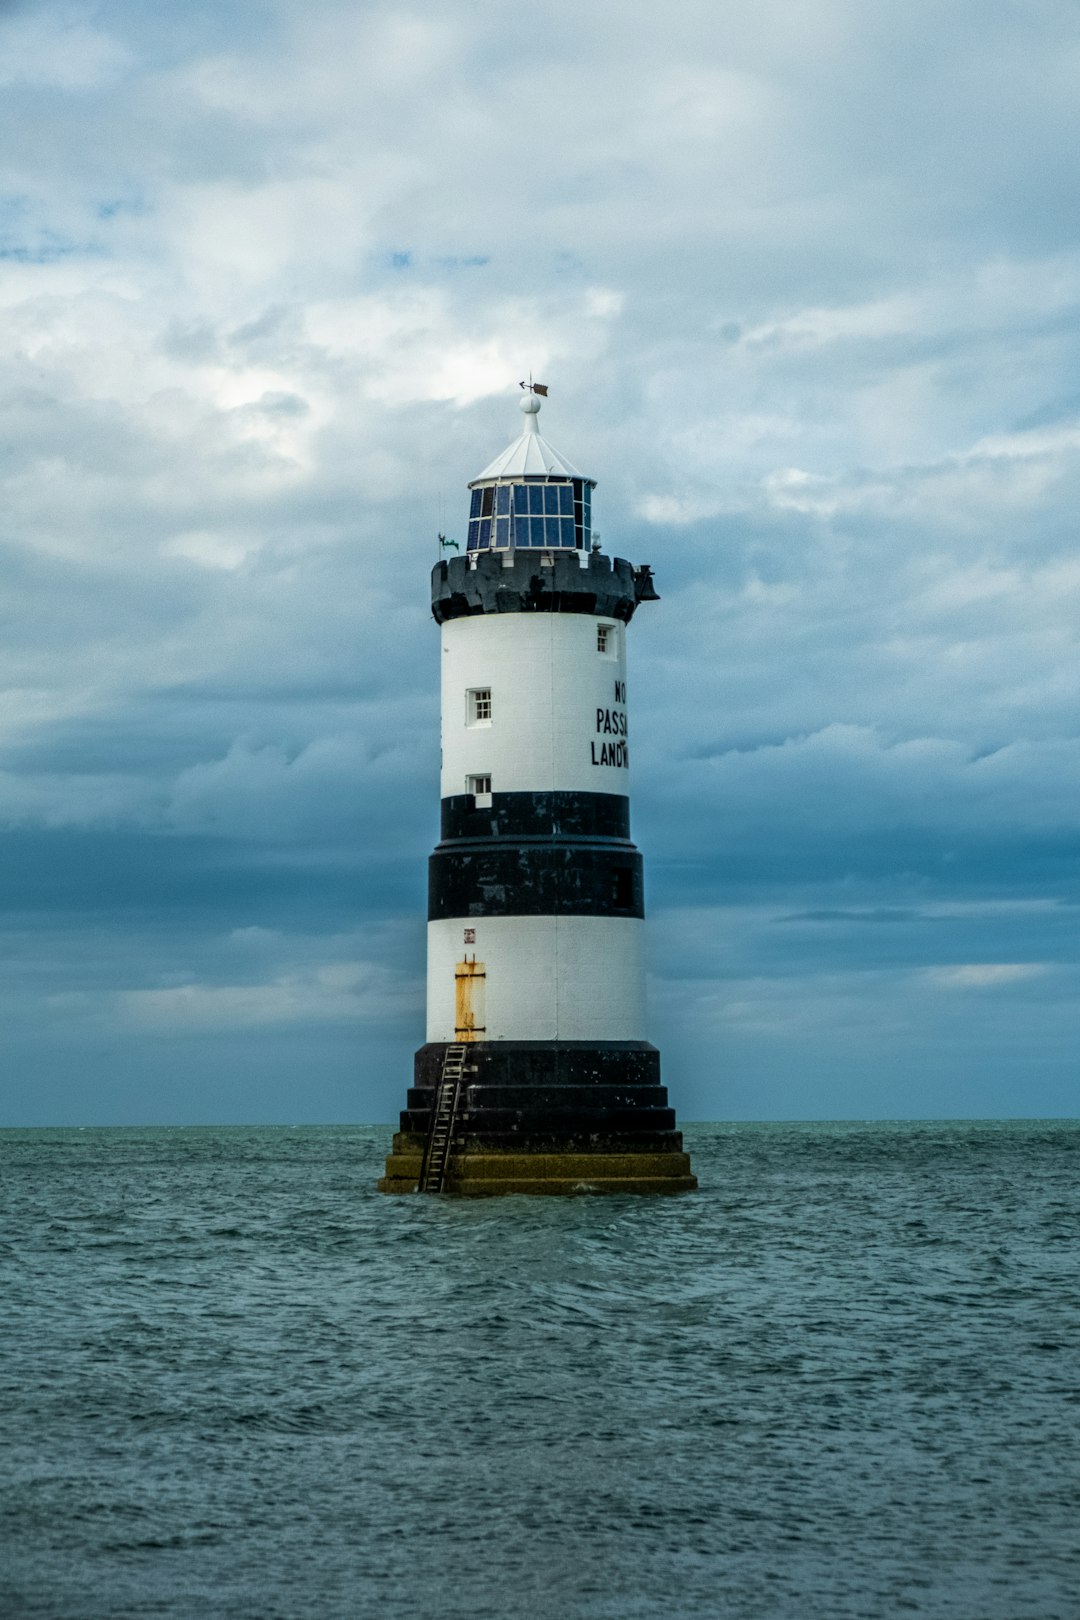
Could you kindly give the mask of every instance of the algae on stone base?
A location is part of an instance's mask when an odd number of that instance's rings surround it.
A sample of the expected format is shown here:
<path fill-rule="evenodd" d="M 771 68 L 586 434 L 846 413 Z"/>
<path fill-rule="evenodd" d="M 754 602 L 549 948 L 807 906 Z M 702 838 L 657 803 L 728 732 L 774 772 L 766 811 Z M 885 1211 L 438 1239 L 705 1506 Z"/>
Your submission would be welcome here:
<path fill-rule="evenodd" d="M 685 1152 L 600 1151 L 496 1150 L 483 1146 L 466 1144 L 451 1152 L 444 1192 L 454 1196 L 493 1196 L 517 1193 L 535 1195 L 579 1195 L 617 1193 L 652 1194 L 695 1190 L 698 1185 Z M 386 1161 L 386 1176 L 378 1183 L 381 1192 L 408 1193 L 417 1189 L 423 1157 L 423 1138 L 399 1134 Z"/>

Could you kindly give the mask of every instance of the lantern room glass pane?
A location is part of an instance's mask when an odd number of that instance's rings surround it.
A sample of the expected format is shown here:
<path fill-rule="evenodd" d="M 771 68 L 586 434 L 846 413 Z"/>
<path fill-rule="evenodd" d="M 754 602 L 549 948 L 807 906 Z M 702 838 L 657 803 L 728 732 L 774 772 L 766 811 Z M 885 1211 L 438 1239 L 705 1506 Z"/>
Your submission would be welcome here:
<path fill-rule="evenodd" d="M 540 478 L 526 479 L 510 484 L 491 485 L 471 492 L 467 547 L 469 552 L 496 547 L 501 549 L 511 547 L 555 549 L 587 548 L 591 540 L 591 492 L 588 482 L 582 479 L 555 481 Z"/>

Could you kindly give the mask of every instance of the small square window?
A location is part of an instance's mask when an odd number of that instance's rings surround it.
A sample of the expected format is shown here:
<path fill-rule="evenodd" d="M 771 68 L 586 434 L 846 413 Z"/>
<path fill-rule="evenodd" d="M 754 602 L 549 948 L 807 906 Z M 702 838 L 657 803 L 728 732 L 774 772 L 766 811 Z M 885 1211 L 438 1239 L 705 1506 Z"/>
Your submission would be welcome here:
<path fill-rule="evenodd" d="M 597 626 L 597 651 L 602 655 L 612 656 L 616 650 L 615 629 L 614 625 L 601 624 Z"/>
<path fill-rule="evenodd" d="M 492 780 L 490 774 L 478 774 L 467 776 L 467 790 L 474 798 L 478 807 L 491 806 Z"/>
<path fill-rule="evenodd" d="M 467 724 L 472 726 L 490 724 L 492 719 L 492 696 L 490 687 L 489 688 L 472 689 L 467 692 Z"/>

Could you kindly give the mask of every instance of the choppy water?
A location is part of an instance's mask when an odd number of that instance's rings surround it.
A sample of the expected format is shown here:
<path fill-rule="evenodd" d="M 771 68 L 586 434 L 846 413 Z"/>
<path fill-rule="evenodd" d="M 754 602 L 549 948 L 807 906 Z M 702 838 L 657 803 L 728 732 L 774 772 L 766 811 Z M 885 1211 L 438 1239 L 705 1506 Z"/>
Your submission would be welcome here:
<path fill-rule="evenodd" d="M 0 1133 L 2 1235 L 0 1614 L 61 1620 L 309 1620 L 652 1620 L 955 1616 L 963 1620 L 1074 1620 L 1080 1612 L 1080 1124 L 702 1126 L 687 1132 L 704 1191 L 686 1198 L 477 1201 L 379 1197 L 372 1189 L 389 1131 L 366 1128 L 35 1131 Z"/>

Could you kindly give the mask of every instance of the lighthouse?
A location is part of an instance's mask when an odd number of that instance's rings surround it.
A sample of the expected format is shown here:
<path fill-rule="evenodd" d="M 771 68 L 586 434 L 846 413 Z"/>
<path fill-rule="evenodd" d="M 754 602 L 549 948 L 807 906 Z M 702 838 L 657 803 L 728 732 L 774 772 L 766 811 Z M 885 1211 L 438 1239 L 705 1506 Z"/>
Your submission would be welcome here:
<path fill-rule="evenodd" d="M 380 1189 L 387 1192 L 437 1191 L 461 1195 L 513 1193 L 652 1193 L 688 1191 L 697 1186 L 660 1075 L 660 1052 L 647 1040 L 643 862 L 631 838 L 627 637 L 637 607 L 658 600 L 650 568 L 604 555 L 591 531 L 594 482 L 553 449 L 538 430 L 542 390 L 528 387 L 520 400 L 524 430 L 471 484 L 466 550 L 435 565 L 431 607 L 441 635 L 441 838 L 429 862 L 426 1042 L 415 1055 L 414 1076 Z"/>

